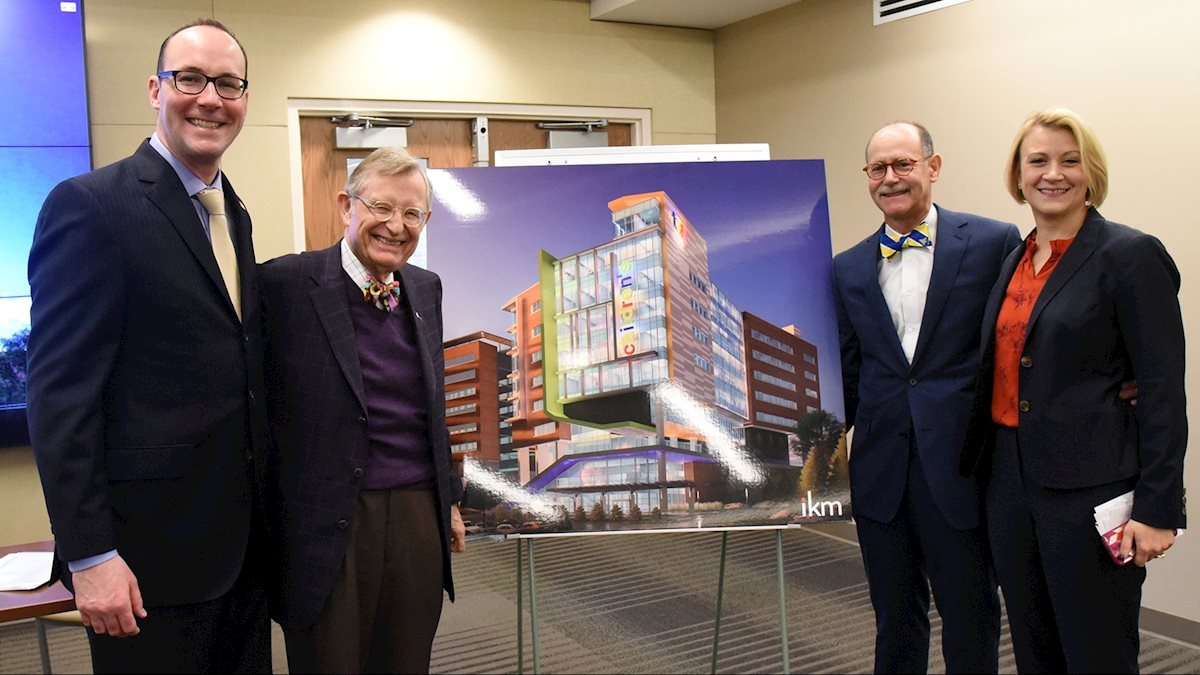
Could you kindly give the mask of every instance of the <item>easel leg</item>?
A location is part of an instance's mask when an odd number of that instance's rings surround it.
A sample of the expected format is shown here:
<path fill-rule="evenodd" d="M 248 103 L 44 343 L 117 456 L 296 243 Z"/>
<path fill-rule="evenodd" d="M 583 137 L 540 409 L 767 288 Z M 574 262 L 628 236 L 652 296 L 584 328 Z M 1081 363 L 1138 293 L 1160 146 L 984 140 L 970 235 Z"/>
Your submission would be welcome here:
<path fill-rule="evenodd" d="M 537 611 L 535 573 L 533 549 L 533 540 L 530 538 L 526 540 L 528 548 L 529 584 L 530 616 L 533 663 L 533 674 L 538 675 L 540 672 L 540 644 Z"/>
<path fill-rule="evenodd" d="M 790 664 L 788 637 L 789 633 L 786 606 L 786 590 L 783 560 L 782 529 L 775 529 L 778 588 L 782 655 L 782 674 L 788 675 Z"/>
<path fill-rule="evenodd" d="M 717 666 L 720 630 L 722 612 L 723 590 L 728 537 L 728 533 L 726 530 L 722 535 L 719 571 L 719 577 L 716 602 L 716 616 L 715 620 L 713 642 L 711 664 L 711 672 L 715 675 L 717 671 Z"/>
<path fill-rule="evenodd" d="M 517 622 L 516 626 L 517 646 L 517 666 L 516 671 L 517 675 L 523 675 L 523 624 L 524 620 L 523 593 L 523 573 L 522 569 L 523 565 L 521 541 L 516 542 L 517 563 L 516 578 L 516 586 Z"/>

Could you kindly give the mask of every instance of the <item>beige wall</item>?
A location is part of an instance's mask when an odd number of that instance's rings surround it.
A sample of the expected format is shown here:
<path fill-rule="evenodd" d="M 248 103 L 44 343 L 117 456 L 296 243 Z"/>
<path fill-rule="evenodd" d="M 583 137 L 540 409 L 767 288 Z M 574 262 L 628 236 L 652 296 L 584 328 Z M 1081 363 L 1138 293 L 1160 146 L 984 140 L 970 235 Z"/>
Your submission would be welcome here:
<path fill-rule="evenodd" d="M 256 253 L 260 261 L 293 251 L 292 196 L 286 114 L 288 98 L 477 102 L 651 108 L 654 143 L 710 143 L 715 141 L 713 32 L 591 22 L 586 0 L 134 0 L 88 0 L 85 10 L 91 124 L 96 167 L 128 156 L 153 129 L 155 116 L 148 104 L 147 86 L 163 36 L 197 17 L 217 17 L 239 36 L 249 55 L 250 104 L 246 127 L 225 157 L 224 167 L 254 217 Z M 29 448 L 0 449 L 0 491 L 9 507 L 0 518 L 0 545 L 49 538 L 49 525 Z"/>
<path fill-rule="evenodd" d="M 1134 5 L 1114 0 L 978 0 L 873 28 L 869 0 L 804 0 L 798 4 L 718 30 L 716 40 L 717 132 L 719 142 L 769 142 L 773 158 L 825 158 L 835 252 L 847 248 L 878 226 L 880 218 L 868 196 L 862 171 L 864 145 L 875 128 L 893 119 L 917 119 L 928 126 L 945 161 L 935 198 L 950 208 L 975 211 L 1016 222 L 1025 233 L 1031 226 L 1027 208 L 1015 205 L 1002 188 L 1001 174 L 1013 135 L 1028 112 L 1055 104 L 1071 107 L 1088 119 L 1104 143 L 1110 161 L 1110 194 L 1102 213 L 1159 236 L 1180 264 L 1184 277 L 1180 295 L 1186 323 L 1200 316 L 1200 278 L 1185 261 L 1200 255 L 1195 208 L 1187 200 L 1200 179 L 1192 164 L 1200 154 L 1195 110 L 1200 106 L 1200 56 L 1196 36 L 1200 5 L 1192 0 L 1158 0 Z M 1146 607 L 1200 621 L 1200 588 L 1191 572 L 1200 566 L 1200 538 L 1185 535 L 1167 559 L 1154 562 L 1145 593 Z M 1200 339 L 1193 335 L 1187 354 L 1193 366 L 1187 380 L 1190 392 L 1200 384 Z M 1186 467 L 1186 483 L 1200 490 L 1200 460 L 1194 447 Z M 1188 409 L 1194 426 L 1200 419 L 1200 396 L 1193 396 Z"/>
<path fill-rule="evenodd" d="M 261 261 L 293 250 L 293 239 L 286 111 L 288 99 L 351 99 L 474 102 L 651 108 L 654 143 L 706 143 L 715 141 L 713 33 L 706 31 L 591 22 L 587 0 L 171 0 L 90 0 L 86 7 L 87 50 L 95 163 L 100 166 L 124 157 L 153 130 L 154 116 L 147 102 L 146 85 L 162 38 L 177 26 L 199 17 L 215 17 L 236 33 L 249 54 L 250 104 L 246 127 L 225 158 L 224 166 L 255 219 L 256 254 Z"/>

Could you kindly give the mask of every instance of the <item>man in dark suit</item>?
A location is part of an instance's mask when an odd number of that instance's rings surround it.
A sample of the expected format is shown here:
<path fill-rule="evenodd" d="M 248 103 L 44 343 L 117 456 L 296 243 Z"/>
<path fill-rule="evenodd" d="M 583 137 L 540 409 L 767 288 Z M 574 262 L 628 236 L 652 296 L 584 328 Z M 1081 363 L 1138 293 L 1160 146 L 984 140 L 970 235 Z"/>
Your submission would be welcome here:
<path fill-rule="evenodd" d="M 269 628 L 256 536 L 265 520 L 256 513 L 263 471 L 262 344 L 250 218 L 219 165 L 223 154 L 241 130 L 247 109 L 246 55 L 235 37 L 216 21 L 202 20 L 175 31 L 162 43 L 156 75 L 149 78 L 149 102 L 158 114 L 155 134 L 129 158 L 61 183 L 48 195 L 37 222 L 28 265 L 32 299 L 28 367 L 29 425 L 64 581 L 73 591 L 88 633 L 96 672 L 270 671 Z"/>
<path fill-rule="evenodd" d="M 331 248 L 282 257 L 261 265 L 267 353 L 268 410 L 274 446 L 268 466 L 279 577 L 274 591 L 276 618 L 284 629 L 290 669 L 296 672 L 427 672 L 444 589 L 453 596 L 449 551 L 463 549 L 465 532 L 456 504 L 462 497 L 462 480 L 453 473 L 445 418 L 441 283 L 437 275 L 408 263 L 430 214 L 431 191 L 422 166 L 402 149 L 381 148 L 360 162 L 337 197 L 347 235 Z"/>
<path fill-rule="evenodd" d="M 888 124 L 873 134 L 866 151 L 868 188 L 885 221 L 871 236 L 834 258 L 833 272 L 841 345 L 847 427 L 855 428 L 849 466 L 853 509 L 876 620 L 876 672 L 925 672 L 928 666 L 930 586 L 943 622 L 943 651 L 948 672 L 996 672 L 998 666 L 999 604 L 981 517 L 981 496 L 977 481 L 959 475 L 958 465 L 973 407 L 973 394 L 979 360 L 979 329 L 984 305 L 1005 256 L 1021 242 L 1016 226 L 933 206 L 932 185 L 938 178 L 942 162 L 925 127 L 909 122 Z"/>

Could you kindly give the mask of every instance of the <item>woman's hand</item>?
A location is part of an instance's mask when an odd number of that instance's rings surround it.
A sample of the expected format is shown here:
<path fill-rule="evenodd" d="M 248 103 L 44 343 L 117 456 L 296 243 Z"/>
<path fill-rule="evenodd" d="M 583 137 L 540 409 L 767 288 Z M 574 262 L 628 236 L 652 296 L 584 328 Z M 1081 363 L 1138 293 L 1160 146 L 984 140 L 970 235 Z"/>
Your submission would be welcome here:
<path fill-rule="evenodd" d="M 1120 554 L 1123 558 L 1129 558 L 1131 554 L 1136 565 L 1144 567 L 1150 559 L 1163 557 L 1168 549 L 1173 545 L 1175 538 L 1175 530 L 1152 527 L 1134 520 L 1129 520 L 1123 530 Z"/>

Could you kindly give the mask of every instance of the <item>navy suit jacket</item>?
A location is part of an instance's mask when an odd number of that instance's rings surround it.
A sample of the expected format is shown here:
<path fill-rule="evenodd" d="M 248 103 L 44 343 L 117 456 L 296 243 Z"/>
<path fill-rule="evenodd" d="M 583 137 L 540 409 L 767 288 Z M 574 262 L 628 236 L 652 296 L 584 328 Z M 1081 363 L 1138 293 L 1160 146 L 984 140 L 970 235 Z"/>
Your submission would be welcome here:
<path fill-rule="evenodd" d="M 833 276 L 841 349 L 847 427 L 855 428 L 850 460 L 852 507 L 855 515 L 886 523 L 895 517 L 905 489 L 911 433 L 915 433 L 915 443 L 932 495 L 949 523 L 960 530 L 976 527 L 980 520 L 980 493 L 977 480 L 960 475 L 958 467 L 972 413 L 980 353 L 978 332 L 987 296 L 1007 255 L 1021 242 L 1015 225 L 939 208 L 933 267 L 920 332 L 911 366 L 905 357 L 878 280 L 880 230 L 834 258 Z"/>
<path fill-rule="evenodd" d="M 1027 328 L 1019 376 L 1019 396 L 1028 410 L 1020 413 L 1018 431 L 1025 475 L 1041 486 L 1061 490 L 1093 487 L 1136 477 L 1133 520 L 1161 528 L 1185 528 L 1183 469 L 1187 432 L 1184 373 L 1185 339 L 1178 297 L 1181 275 L 1158 238 L 1105 219 L 1094 209 L 1090 209 L 1081 230 L 1055 267 L 1034 305 Z M 983 325 L 984 358 L 981 370 L 979 428 L 991 427 L 990 405 L 996 321 L 1009 283 L 1024 252 L 1024 246 L 1009 257 L 990 296 Z M 964 470 L 975 469 L 991 450 L 986 442 L 969 446 L 963 456 Z M 1136 407 L 1118 397 L 1122 382 L 1137 380 L 1138 398 Z"/>
<path fill-rule="evenodd" d="M 281 257 L 260 265 L 266 332 L 268 407 L 273 446 L 267 475 L 278 576 L 273 595 L 273 617 L 287 629 L 303 630 L 312 625 L 327 601 L 347 550 L 369 449 L 364 388 L 348 301 L 339 243 L 327 249 Z M 435 273 L 407 264 L 397 272 L 412 308 L 428 401 L 429 445 L 434 462 L 445 588 L 453 599 L 449 546 L 451 504 L 462 498 L 462 482 L 452 475 L 448 433 L 445 420 L 443 340 L 440 279 Z"/>
<path fill-rule="evenodd" d="M 240 272 L 243 318 L 238 321 L 201 222 L 176 172 L 146 141 L 131 157 L 59 184 L 49 193 L 38 218 L 28 264 L 32 299 L 28 365 L 28 424 L 60 561 L 72 561 L 116 549 L 135 574 L 146 606 L 194 603 L 224 595 L 240 573 L 251 530 L 255 491 L 262 486 L 265 418 L 262 402 L 262 341 L 250 218 L 226 177 L 224 194 Z"/>

